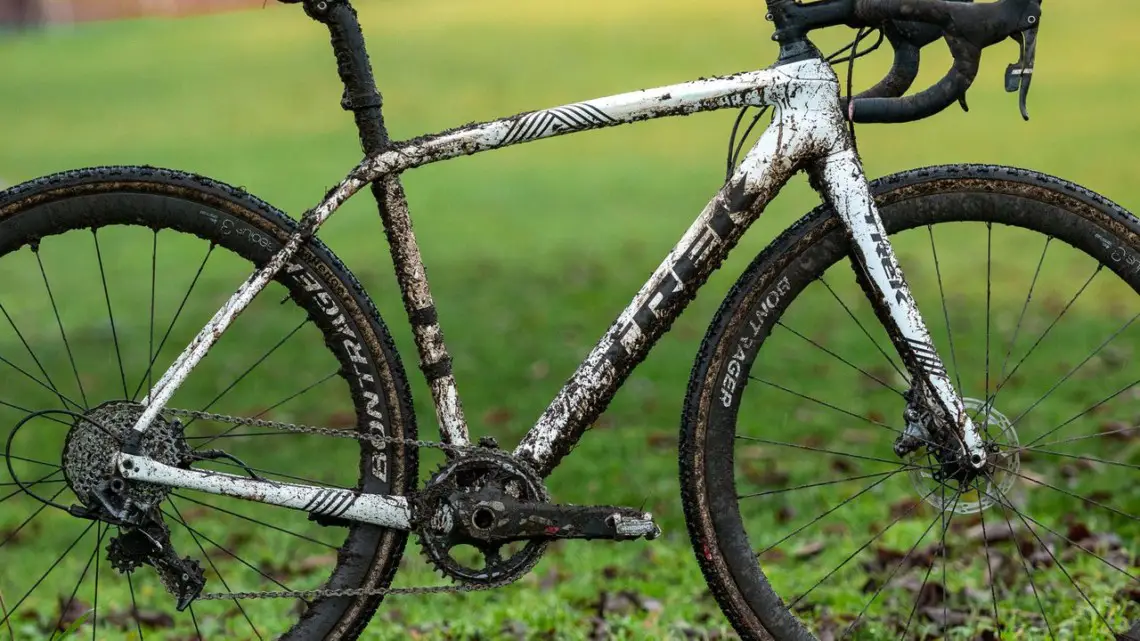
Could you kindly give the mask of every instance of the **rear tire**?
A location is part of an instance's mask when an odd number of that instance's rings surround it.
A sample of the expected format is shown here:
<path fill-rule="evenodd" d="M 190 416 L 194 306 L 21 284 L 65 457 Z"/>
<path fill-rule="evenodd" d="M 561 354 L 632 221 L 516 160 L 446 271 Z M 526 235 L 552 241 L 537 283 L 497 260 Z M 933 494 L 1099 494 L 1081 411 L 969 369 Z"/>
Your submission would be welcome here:
<path fill-rule="evenodd" d="M 1021 605 L 1035 616 L 1042 602 L 1045 625 L 1013 628 L 998 605 L 1005 586 L 994 588 L 992 615 L 986 599 L 967 624 L 939 623 L 907 611 L 911 604 L 904 601 L 895 620 L 895 611 L 870 609 L 869 595 L 882 582 L 850 583 L 856 588 L 845 593 L 852 602 L 849 613 L 840 605 L 845 598 L 831 595 L 820 610 L 816 601 L 823 599 L 817 591 L 814 599 L 797 603 L 804 587 L 818 588 L 812 559 L 834 555 L 842 559 L 858 542 L 871 538 L 871 533 L 860 529 L 858 521 L 836 524 L 831 535 L 809 524 L 803 527 L 814 537 L 809 548 L 795 532 L 774 544 L 799 545 L 792 552 L 774 555 L 758 558 L 766 540 L 777 538 L 781 532 L 807 522 L 815 513 L 795 515 L 795 510 L 804 511 L 809 501 L 796 503 L 796 487 L 782 488 L 800 483 L 801 479 L 790 480 L 801 468 L 793 467 L 789 460 L 808 459 L 815 453 L 820 475 L 836 470 L 834 459 L 818 459 L 819 450 L 852 450 L 878 461 L 895 462 L 891 447 L 896 435 L 865 426 L 866 422 L 900 424 L 904 402 L 897 398 L 886 409 L 871 415 L 861 408 L 845 418 L 826 409 L 819 411 L 828 422 L 821 429 L 824 436 L 818 438 L 806 428 L 812 417 L 801 418 L 799 411 L 778 412 L 773 404 L 760 407 L 746 419 L 741 410 L 741 400 L 747 388 L 769 388 L 755 383 L 764 379 L 755 372 L 763 364 L 769 371 L 782 369 L 800 371 L 799 389 L 791 390 L 799 406 L 808 406 L 805 398 L 843 399 L 836 404 L 860 405 L 870 393 L 860 388 L 831 389 L 832 397 L 823 396 L 832 377 L 824 369 L 812 369 L 800 356 L 810 356 L 814 347 L 795 338 L 786 339 L 803 348 L 798 352 L 765 352 L 770 357 L 757 359 L 759 350 L 768 343 L 777 327 L 781 327 L 779 337 L 788 336 L 789 310 L 808 286 L 817 283 L 829 267 L 835 266 L 833 281 L 844 275 L 854 284 L 853 270 L 838 263 L 850 263 L 849 238 L 831 207 L 824 205 L 804 217 L 763 251 L 740 277 L 715 316 L 704 339 L 692 373 L 684 407 L 680 444 L 680 476 L 685 513 L 695 554 L 713 594 L 738 633 L 745 639 L 774 639 L 781 641 L 822 638 L 840 638 L 845 631 L 854 633 L 846 638 L 927 638 L 918 633 L 919 624 L 929 626 L 939 638 L 966 632 L 960 628 L 974 626 L 968 636 L 952 638 L 1000 638 L 1004 627 L 1005 637 L 1012 637 L 1016 630 L 1028 630 L 1032 638 L 1049 638 L 1055 630 L 1056 607 L 1066 602 L 1055 592 L 1034 601 L 1044 569 L 1025 574 L 1038 581 Z M 1120 207 L 1095 194 L 1070 183 L 1037 173 L 1003 167 L 970 165 L 937 167 L 912 171 L 875 181 L 871 186 L 888 233 L 894 235 L 913 228 L 930 227 L 931 243 L 925 250 L 929 260 L 934 234 L 940 224 L 961 221 L 973 221 L 984 244 L 988 235 L 1004 230 L 1031 238 L 1035 232 L 1044 244 L 1086 259 L 1094 268 L 1107 267 L 1102 278 L 1120 277 L 1120 298 L 1110 303 L 1136 312 L 1140 287 L 1140 221 Z M 1110 593 L 1095 609 L 1101 620 L 1086 611 L 1093 635 L 1111 638 L 1101 621 L 1116 633 L 1124 633 L 1137 618 L 1136 607 L 1124 595 L 1113 601 Z M 986 397 L 997 394 L 990 380 L 990 353 L 1000 362 L 1008 336 L 994 340 L 999 347 L 990 348 L 989 254 L 978 253 L 986 257 L 981 264 L 963 266 L 986 270 L 987 288 L 973 298 L 946 313 L 946 328 L 950 327 L 950 316 L 959 317 L 972 306 L 980 313 L 984 291 L 986 346 Z M 1134 520 L 1140 500 L 1137 467 L 1121 462 L 1112 467 L 1095 464 L 1117 477 L 1112 486 L 1121 488 L 1105 500 Z M 1067 509 L 1078 515 L 1092 509 L 1088 522 L 1093 530 L 1112 522 L 1114 530 L 1103 530 L 1122 537 L 1125 551 L 1134 547 L 1135 521 L 1113 519 L 1113 515 L 1070 498 Z M 805 338 L 821 342 L 823 348 L 850 356 L 852 345 L 829 346 L 829 338 L 839 335 L 835 328 L 850 322 L 843 311 L 834 307 L 835 319 L 824 322 L 817 332 Z M 863 374 L 885 387 L 896 387 L 895 394 L 907 388 L 906 380 L 883 366 L 879 355 L 867 350 L 868 358 L 873 355 L 882 370 L 866 372 L 867 364 L 856 361 L 845 365 L 864 368 Z M 1070 367 L 1078 364 L 1083 352 L 1056 364 L 1039 359 L 1031 367 L 1045 377 L 1040 383 L 1046 388 Z M 910 489 L 904 473 L 866 494 L 883 506 L 893 499 L 892 491 L 906 498 Z M 918 511 L 935 515 L 927 531 L 943 532 L 942 555 L 946 555 L 946 531 L 953 516 L 944 516 L 918 500 Z M 1035 241 L 1033 245 L 992 247 L 993 252 L 1016 255 L 1023 250 L 1026 257 L 1034 261 L 1043 249 Z M 984 530 L 988 514 L 991 529 L 1002 523 L 1001 517 L 1011 518 L 1005 509 L 992 508 L 978 512 Z M 1035 450 L 1031 465 L 1036 476 L 1044 474 L 1043 465 L 1066 461 Z M 738 479 L 741 468 L 750 465 L 749 456 L 760 456 L 768 466 L 750 478 Z M 1045 299 L 1046 304 L 1058 308 L 1047 282 L 1040 282 L 1037 294 L 1030 290 L 1034 302 Z M 943 308 L 922 309 L 930 327 L 941 326 L 946 304 L 943 296 Z M 935 265 L 927 262 L 919 269 L 908 269 L 908 260 L 903 260 L 904 273 L 913 279 L 919 271 L 929 278 L 935 274 Z M 1053 526 L 1053 515 L 1031 515 L 1064 534 L 1073 521 Z M 844 420 L 868 431 L 865 441 L 854 428 L 843 429 L 844 442 L 835 439 Z M 1079 475 L 1067 486 L 1074 497 L 1091 481 Z M 750 482 L 779 489 L 740 496 Z M 1009 588 L 1008 599 L 1024 597 L 1031 590 L 1021 575 L 1020 594 Z M 1021 426 L 1023 446 L 1038 433 L 1027 433 L 1033 423 L 1028 420 Z M 978 344 L 964 345 L 959 338 L 956 351 L 960 359 L 967 350 L 979 350 Z M 941 259 L 946 262 L 949 255 L 972 247 L 947 245 Z M 750 496 L 779 500 L 791 496 L 781 509 Z M 950 353 L 944 340 L 938 346 L 952 375 Z M 1034 497 L 1065 499 L 1043 487 Z M 1009 564 L 1020 574 L 1019 555 L 1008 552 Z M 919 567 L 928 574 L 921 588 L 940 579 L 924 566 Z M 964 396 L 970 392 L 970 385 L 982 379 L 980 370 L 967 380 Z M 878 340 L 891 357 L 895 356 L 881 329 Z M 741 455 L 741 440 L 745 440 L 754 450 L 768 450 Z M 1015 341 L 1023 352 L 1033 337 L 1025 334 L 1018 344 L 1015 331 Z M 852 488 L 839 495 L 845 502 L 855 498 L 852 486 L 830 486 Z M 1058 542 L 1057 557 L 1065 547 L 1080 559 L 1080 551 Z M 1083 603 L 1071 586 L 1064 598 Z M 944 572 L 948 561 L 939 562 L 936 553 L 928 568 L 940 565 Z M 877 325 L 872 311 L 864 314 L 874 332 Z M 929 295 L 938 298 L 945 273 L 938 272 L 939 288 Z M 795 589 L 774 587 L 773 577 L 785 585 L 799 584 Z M 1117 389 L 1105 379 L 1103 396 Z M 991 550 L 988 535 L 983 535 L 987 560 Z M 1082 443 L 1070 443 L 1052 448 L 1069 452 L 1068 448 Z M 881 619 L 865 626 L 864 622 L 877 612 Z M 944 595 L 936 610 L 941 610 L 952 597 Z M 750 435 L 770 428 L 764 440 Z M 1108 454 L 1122 448 L 1103 442 Z M 846 535 L 856 539 L 842 550 L 834 549 L 844 545 Z M 873 539 L 871 551 L 884 544 L 882 539 Z M 874 522 L 879 529 L 892 514 Z M 816 487 L 806 492 L 828 491 L 829 487 Z M 904 563 L 895 558 L 883 568 L 884 575 L 893 562 Z M 1001 411 L 1002 399 L 997 396 L 995 408 Z M 1052 476 L 1045 474 L 1045 483 L 1055 483 Z M 839 581 L 838 574 L 820 581 Z M 867 463 L 857 459 L 853 465 L 867 467 Z M 842 521 L 847 512 L 838 512 L 836 520 Z M 1020 392 L 1006 392 L 1006 401 Z M 1011 512 L 1025 503 L 1011 503 Z M 746 531 L 745 522 L 753 523 L 752 532 Z M 1044 537 L 1051 536 L 1044 530 L 1033 526 Z M 852 559 L 864 559 L 857 554 L 867 552 L 854 551 Z M 847 572 L 858 571 L 853 560 Z M 787 440 L 794 449 L 781 449 Z M 882 392 L 873 382 L 865 386 Z M 979 545 L 971 554 L 983 555 Z M 1105 575 L 1121 578 L 1105 568 Z M 1138 588 L 1132 573 L 1131 589 Z M 1021 376 L 1033 374 L 1027 366 Z M 1063 578 L 1058 577 L 1058 585 L 1067 586 Z M 800 389 L 815 389 L 800 396 Z M 1027 542 L 1018 545 L 1036 545 L 1026 536 Z M 927 230 L 915 232 L 925 239 Z M 843 463 L 847 474 L 856 473 Z M 988 598 L 989 586 L 980 593 Z M 911 552 L 925 539 L 925 532 Z M 860 301 L 865 309 L 870 309 L 865 300 Z M 1084 589 L 1098 598 L 1086 584 Z M 947 280 L 948 289 L 957 284 Z M 913 287 L 916 297 L 923 292 Z M 916 610 L 920 596 L 914 596 Z M 772 394 L 782 394 L 779 386 Z M 864 480 L 858 487 L 871 483 Z"/>
<path fill-rule="evenodd" d="M 7 315 L 23 329 L 47 370 L 61 383 L 57 401 L 80 412 L 112 398 L 134 401 L 146 390 L 203 323 L 195 316 L 176 326 L 179 318 L 217 308 L 235 286 L 216 274 L 248 275 L 277 251 L 298 226 L 279 210 L 235 188 L 189 174 L 145 167 L 106 167 L 56 174 L 0 192 L 0 268 L 22 269 L 28 280 L 9 281 L 0 291 Z M 174 396 L 170 406 L 228 414 L 290 418 L 287 422 L 337 421 L 337 427 L 415 440 L 417 431 L 407 381 L 396 349 L 371 300 L 351 273 L 319 240 L 313 239 L 240 318 Z M 296 589 L 372 589 L 389 587 L 404 550 L 407 533 L 364 524 L 323 528 L 307 521 L 305 513 L 202 494 L 191 494 L 205 503 L 174 505 L 174 492 L 163 509 L 179 555 L 196 558 L 208 572 L 206 592 Z M 105 549 L 116 528 L 99 525 L 97 541 L 80 538 L 96 563 L 57 586 L 50 580 L 31 588 L 25 608 L 46 621 L 59 594 L 74 592 L 87 604 L 94 578 L 96 611 L 90 621 L 103 634 L 126 634 L 146 625 L 122 613 L 138 598 L 138 611 L 168 611 L 183 638 L 199 632 L 203 637 L 349 641 L 359 636 L 383 598 L 379 596 L 322 598 L 311 601 L 200 601 L 181 614 L 146 566 L 134 570 L 127 600 L 128 578 L 107 568 Z M 230 448 L 256 469 L 263 459 L 287 469 L 258 472 L 281 480 L 310 477 L 365 493 L 409 495 L 417 484 L 417 452 L 403 444 L 379 448 L 363 441 L 291 435 L 271 439 L 250 428 L 230 434 L 206 421 L 190 421 L 186 436 L 190 445 Z M 22 405 L 35 409 L 42 391 L 20 376 L 7 371 L 3 411 Z M 252 357 L 227 360 L 225 339 L 273 344 L 277 334 L 286 336 L 242 374 Z M 40 504 L 17 494 L 0 505 L 0 534 Z M 23 578 L 6 570 L 0 581 L 10 614 L 36 574 Z M 43 253 L 55 294 L 51 307 L 34 308 L 40 275 L 34 268 Z M 50 508 L 26 531 L 64 531 L 71 516 Z M 0 567 L 11 568 L 29 542 L 13 537 L 0 538 Z M 48 463 L 55 460 L 44 444 L 18 433 L 14 446 L 26 446 Z M 250 535 L 248 515 L 274 509 L 272 524 Z M 185 302 L 203 292 L 198 277 L 214 280 L 213 297 L 197 306 Z M 307 339 L 310 346 L 258 366 L 291 338 L 290 348 Z M 155 325 L 155 266 L 159 296 L 176 294 Z M 5 356 L 27 358 L 15 337 L 4 335 Z M 111 276 L 122 275 L 125 288 L 108 290 L 105 263 Z M 58 362 L 65 325 L 71 331 L 66 360 Z M 161 249 L 174 249 L 177 259 L 163 262 Z M 66 504 L 79 503 L 66 491 L 57 500 Z M 146 330 L 148 296 L 150 303 L 150 347 Z M 107 611 L 120 611 L 118 624 L 108 620 Z M 19 397 L 20 380 L 32 391 Z M 29 359 L 24 370 L 39 374 Z M 320 400 L 305 395 L 314 388 Z"/>

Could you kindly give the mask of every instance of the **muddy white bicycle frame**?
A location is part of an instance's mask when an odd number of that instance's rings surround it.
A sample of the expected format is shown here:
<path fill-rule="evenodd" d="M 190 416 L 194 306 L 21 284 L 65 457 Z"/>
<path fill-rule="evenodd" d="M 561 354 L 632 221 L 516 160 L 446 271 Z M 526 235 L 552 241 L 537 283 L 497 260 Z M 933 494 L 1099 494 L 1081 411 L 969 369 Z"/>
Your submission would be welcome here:
<path fill-rule="evenodd" d="M 878 213 L 843 114 L 837 77 L 827 62 L 814 58 L 760 70 L 639 91 L 509 117 L 392 145 L 364 159 L 325 199 L 302 218 L 301 228 L 268 263 L 249 278 L 168 369 L 144 401 L 146 409 L 133 429 L 144 432 L 222 333 L 328 218 L 352 195 L 376 180 L 383 184 L 384 206 L 407 215 L 407 205 L 397 179 L 401 172 L 430 163 L 555 136 L 652 119 L 749 105 L 774 107 L 773 121 L 731 176 L 575 372 L 513 453 L 547 475 L 576 443 L 590 423 L 600 415 L 633 368 L 640 363 L 735 244 L 795 172 L 807 169 L 852 236 L 853 256 L 876 292 L 872 303 L 894 323 L 887 329 L 915 381 L 924 379 L 942 409 L 955 419 L 972 462 L 979 467 L 985 459 L 982 443 L 946 373 L 904 279 Z M 172 467 L 138 455 L 127 446 L 117 464 L 124 478 L 236 497 L 400 529 L 410 529 L 410 509 L 406 497 L 359 494 L 353 491 L 273 482 L 213 472 Z M 431 389 L 443 441 L 456 446 L 469 443 L 467 427 L 411 226 L 388 230 L 394 257 L 408 259 L 396 266 L 424 373 Z"/>

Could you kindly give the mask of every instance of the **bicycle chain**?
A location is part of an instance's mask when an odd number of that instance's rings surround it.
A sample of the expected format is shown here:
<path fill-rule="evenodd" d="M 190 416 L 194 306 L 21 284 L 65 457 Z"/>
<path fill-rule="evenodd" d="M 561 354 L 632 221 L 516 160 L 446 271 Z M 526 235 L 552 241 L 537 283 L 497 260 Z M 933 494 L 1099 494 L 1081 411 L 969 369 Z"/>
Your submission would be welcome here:
<path fill-rule="evenodd" d="M 478 446 L 457 446 L 438 442 L 361 433 L 345 430 L 279 422 L 263 419 L 245 418 L 199 411 L 168 408 L 163 410 L 164 414 L 225 423 L 273 429 L 287 432 L 311 434 L 369 442 L 375 445 L 386 444 L 400 444 L 411 447 L 436 449 L 453 453 L 461 453 L 473 450 Z M 208 593 L 200 595 L 197 600 L 219 600 L 289 598 L 308 600 L 313 598 L 435 594 L 440 593 L 463 593 L 496 589 L 513 583 L 516 579 L 508 579 L 485 584 L 469 583 L 459 583 L 449 586 L 432 586 L 397 588 L 355 588 L 312 590 Z"/>

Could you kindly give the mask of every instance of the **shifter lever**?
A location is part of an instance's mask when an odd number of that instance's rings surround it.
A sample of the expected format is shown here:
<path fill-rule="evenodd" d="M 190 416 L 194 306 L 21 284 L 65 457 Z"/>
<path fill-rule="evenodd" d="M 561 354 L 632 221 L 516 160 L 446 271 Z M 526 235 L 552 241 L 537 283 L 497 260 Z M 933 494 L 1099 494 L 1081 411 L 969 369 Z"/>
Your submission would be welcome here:
<path fill-rule="evenodd" d="M 1011 37 L 1020 44 L 1020 56 L 1017 62 L 1008 66 L 1005 77 L 1006 92 L 1019 92 L 1019 104 L 1022 117 L 1028 122 L 1029 116 L 1027 108 L 1027 100 L 1033 73 L 1037 41 L 1038 26 L 1035 26 L 1024 31 L 1015 32 Z"/>

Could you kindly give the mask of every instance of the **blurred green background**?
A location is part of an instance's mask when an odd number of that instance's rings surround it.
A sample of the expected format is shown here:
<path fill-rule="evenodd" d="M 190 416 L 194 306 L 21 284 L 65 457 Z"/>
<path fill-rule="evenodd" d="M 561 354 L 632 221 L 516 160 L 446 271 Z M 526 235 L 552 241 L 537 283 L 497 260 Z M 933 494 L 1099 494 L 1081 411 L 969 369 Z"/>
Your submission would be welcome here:
<path fill-rule="evenodd" d="M 721 112 L 560 138 L 420 169 L 405 176 L 413 217 L 472 429 L 514 443 L 723 181 L 725 147 L 734 112 Z M 361 156 L 351 118 L 337 106 L 341 94 L 325 32 L 295 8 L 269 4 L 265 9 L 173 20 L 148 19 L 76 25 L 0 36 L 0 181 L 8 185 L 69 168 L 109 164 L 147 164 L 193 171 L 246 189 L 295 216 L 316 202 Z M 360 0 L 358 7 L 393 137 L 406 138 L 460 124 L 635 89 L 767 66 L 775 56 L 761 0 L 652 1 Z M 510 624 L 588 636 L 599 591 L 634 590 L 652 597 L 651 607 L 632 608 L 610 623 L 610 634 L 632 638 L 720 634 L 727 629 L 692 560 L 679 508 L 674 445 L 685 382 L 703 331 L 732 281 L 773 236 L 819 202 L 801 178 L 778 199 L 617 398 L 597 429 L 550 479 L 556 500 L 644 503 L 665 521 L 668 536 L 653 544 L 559 546 L 524 585 L 490 596 L 388 602 L 370 631 L 377 639 L 438 634 L 444 620 L 454 634 L 509 635 Z M 1018 117 L 1016 96 L 1003 92 L 1004 67 L 1018 57 L 1012 42 L 987 50 L 965 114 L 954 108 L 921 124 L 859 127 L 860 150 L 872 178 L 925 164 L 984 162 L 1028 167 L 1075 181 L 1130 208 L 1140 204 L 1140 167 L 1131 159 L 1140 128 L 1134 115 L 1140 92 L 1131 63 L 1140 7 L 1118 0 L 1047 3 L 1027 124 Z M 422 435 L 432 437 L 434 415 L 415 360 L 374 205 L 365 194 L 345 206 L 320 234 L 365 284 L 391 328 L 409 369 Z M 855 87 L 866 87 L 884 72 L 890 55 L 882 50 L 857 64 Z M 919 86 L 941 77 L 950 59 L 935 45 L 925 59 Z M 820 34 L 820 48 L 830 51 L 851 39 L 850 29 Z M 430 576 L 419 563 L 404 584 Z"/>

